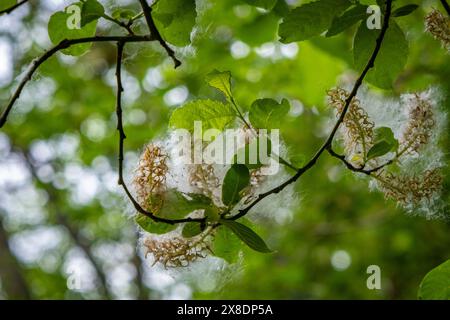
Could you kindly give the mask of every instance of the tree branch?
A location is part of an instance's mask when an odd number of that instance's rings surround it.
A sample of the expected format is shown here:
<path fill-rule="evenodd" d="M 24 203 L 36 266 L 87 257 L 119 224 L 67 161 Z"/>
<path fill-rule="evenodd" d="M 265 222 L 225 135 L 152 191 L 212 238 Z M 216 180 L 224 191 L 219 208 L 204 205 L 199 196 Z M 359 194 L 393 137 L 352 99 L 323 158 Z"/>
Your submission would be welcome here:
<path fill-rule="evenodd" d="M 154 22 L 152 15 L 152 8 L 148 5 L 147 0 L 139 0 L 148 26 L 151 34 L 155 37 L 160 44 L 166 51 L 167 53 L 172 59 L 176 68 L 180 66 L 181 65 L 181 61 L 176 58 L 175 53 L 168 45 L 162 37 Z"/>
<path fill-rule="evenodd" d="M 103 18 L 123 28 L 127 31 L 129 35 L 134 35 L 134 33 L 131 27 L 134 21 L 130 20 L 126 23 L 116 19 L 106 14 L 103 14 L 102 17 Z"/>
<path fill-rule="evenodd" d="M 2 279 L 2 285 L 4 292 L 6 292 L 8 299 L 15 300 L 15 299 L 28 300 L 32 298 L 32 296 L 26 280 L 23 275 L 20 264 L 10 249 L 8 240 L 9 236 L 7 231 L 4 228 L 2 221 L 2 215 L 0 212 L 0 275 Z"/>
<path fill-rule="evenodd" d="M 28 0 L 23 0 L 16 3 L 16 4 L 6 9 L 0 11 L 0 15 L 4 14 L 8 14 L 10 13 L 24 4 L 28 2 Z"/>
<path fill-rule="evenodd" d="M 152 212 L 146 210 L 138 203 L 129 190 L 123 178 L 123 167 L 124 153 L 123 148 L 126 137 L 123 127 L 122 110 L 122 104 L 121 100 L 123 91 L 121 71 L 122 66 L 124 42 L 119 40 L 117 43 L 117 58 L 116 71 L 117 89 L 116 104 L 117 126 L 117 130 L 119 133 L 119 153 L 118 157 L 119 167 L 119 173 L 118 184 L 122 186 L 125 192 L 135 208 L 139 212 L 150 218 L 156 222 L 161 222 L 173 225 L 173 224 L 189 222 L 196 222 L 203 223 L 206 218 L 197 218 L 171 219 L 167 219 L 155 216 Z"/>
<path fill-rule="evenodd" d="M 383 164 L 371 169 L 364 169 L 364 167 L 356 167 L 346 160 L 344 155 L 341 155 L 335 152 L 330 145 L 326 149 L 330 155 L 342 161 L 346 166 L 349 170 L 356 172 L 365 174 L 370 176 L 371 174 L 380 170 L 386 166 L 391 164 L 395 161 L 392 159 L 388 161 Z"/>
<path fill-rule="evenodd" d="M 392 0 L 386 0 L 386 9 L 381 30 L 376 42 L 374 50 L 365 67 L 356 81 L 350 94 L 347 98 L 342 112 L 327 139 L 308 163 L 297 171 L 296 174 L 280 185 L 267 192 L 261 194 L 249 205 L 245 208 L 241 210 L 235 215 L 227 219 L 235 220 L 244 216 L 259 202 L 272 194 L 276 194 L 283 190 L 284 188 L 298 180 L 304 173 L 314 166 L 324 151 L 330 147 L 338 129 L 343 121 L 347 112 L 351 102 L 356 95 L 365 77 L 371 68 L 373 68 L 376 58 L 379 52 L 387 30 L 389 26 L 389 21 L 392 9 Z"/>
<path fill-rule="evenodd" d="M 68 232 L 77 247 L 78 246 L 82 250 L 89 260 L 94 268 L 96 272 L 99 279 L 100 285 L 100 291 L 102 296 L 108 300 L 113 299 L 108 289 L 106 276 L 105 276 L 104 272 L 94 256 L 91 251 L 91 246 L 89 242 L 83 237 L 78 229 L 69 222 L 65 215 L 60 212 L 57 212 L 57 217 L 58 223 L 62 225 L 66 228 Z"/>
<path fill-rule="evenodd" d="M 137 287 L 139 291 L 138 292 L 137 299 L 140 300 L 148 300 L 151 292 L 150 291 L 145 284 L 143 278 L 142 262 L 141 258 L 135 249 L 134 257 L 133 255 L 132 262 L 133 264 L 136 269 L 136 275 L 135 282 Z"/>
<path fill-rule="evenodd" d="M 9 114 L 12 108 L 19 97 L 25 86 L 31 79 L 33 75 L 42 64 L 59 51 L 70 47 L 77 44 L 93 42 L 106 42 L 117 41 L 118 45 L 118 52 L 116 72 L 118 88 L 117 96 L 116 111 L 118 117 L 119 143 L 119 183 L 124 189 L 137 211 L 149 217 L 157 222 L 162 222 L 170 224 L 189 222 L 202 222 L 206 219 L 196 219 L 190 218 L 170 220 L 158 217 L 142 208 L 132 196 L 123 179 L 123 141 L 126 137 L 123 129 L 122 120 L 122 116 L 121 97 L 123 90 L 121 78 L 121 66 L 123 54 L 123 48 L 126 42 L 141 42 L 158 40 L 152 35 L 130 35 L 128 36 L 99 36 L 74 39 L 65 39 L 45 53 L 33 62 L 30 68 L 16 90 L 2 114 L 0 118 L 0 129 L 6 122 Z"/>
<path fill-rule="evenodd" d="M 445 9 L 448 15 L 450 16 L 450 5 L 448 4 L 446 0 L 440 0 L 442 5 Z"/>
<path fill-rule="evenodd" d="M 41 65 L 59 51 L 70 47 L 77 44 L 86 43 L 118 41 L 127 42 L 136 42 L 155 41 L 154 37 L 151 35 L 135 35 L 133 36 L 99 36 L 75 39 L 67 39 L 63 40 L 58 44 L 46 52 L 32 63 L 30 68 L 20 83 L 0 117 L 0 128 L 2 128 L 6 122 L 9 114 L 17 99 L 19 98 L 22 91 L 25 86 L 31 79 L 33 75 L 40 66 Z"/>
<path fill-rule="evenodd" d="M 81 248 L 96 271 L 100 284 L 100 291 L 103 297 L 110 299 L 112 298 L 107 286 L 107 281 L 104 273 L 101 267 L 91 252 L 91 247 L 88 240 L 81 236 L 80 231 L 68 221 L 65 214 L 60 211 L 56 203 L 58 202 L 58 194 L 52 185 L 47 183 L 43 183 L 49 198 L 49 202 L 52 206 L 59 224 L 63 225 L 67 230 L 74 243 L 80 248 Z M 38 176 L 36 167 L 32 160 L 28 150 L 23 150 L 16 148 L 17 152 L 21 155 L 33 178 L 37 181 L 41 182 Z"/>

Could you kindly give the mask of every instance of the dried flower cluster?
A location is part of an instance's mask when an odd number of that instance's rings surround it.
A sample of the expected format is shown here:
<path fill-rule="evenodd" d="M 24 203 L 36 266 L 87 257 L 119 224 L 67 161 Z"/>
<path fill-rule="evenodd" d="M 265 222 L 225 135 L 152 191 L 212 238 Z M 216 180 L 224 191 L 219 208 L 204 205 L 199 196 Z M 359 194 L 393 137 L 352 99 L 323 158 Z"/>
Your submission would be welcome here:
<path fill-rule="evenodd" d="M 402 161 L 408 156 L 414 156 L 408 158 L 417 160 L 423 147 L 429 143 L 436 127 L 435 115 L 433 109 L 434 104 L 429 93 L 411 94 L 405 96 L 401 105 L 406 109 L 407 120 L 404 126 L 398 134 L 398 148 L 390 159 L 392 163 L 397 163 L 402 171 Z M 371 174 L 380 190 L 384 193 L 386 197 L 395 200 L 404 207 L 413 208 L 419 205 L 422 201 L 431 200 L 433 195 L 441 189 L 443 180 L 438 168 L 427 166 L 422 174 L 400 173 L 391 173 L 387 165 L 380 170 L 376 171 Z M 375 158 L 367 161 L 367 153 L 375 143 L 374 130 L 375 124 L 370 120 L 367 112 L 362 108 L 359 100 L 355 99 L 350 103 L 348 111 L 344 119 L 342 128 L 343 140 L 346 158 L 354 165 L 368 169 L 378 167 L 388 161 L 381 158 Z M 349 93 L 341 88 L 336 88 L 328 92 L 329 104 L 337 110 L 337 117 L 342 113 Z"/>
<path fill-rule="evenodd" d="M 426 31 L 430 33 L 436 40 L 440 40 L 444 48 L 448 51 L 450 51 L 450 18 L 445 16 L 438 10 L 434 9 L 425 17 L 425 25 Z"/>
<path fill-rule="evenodd" d="M 135 174 L 134 183 L 139 203 L 147 210 L 157 213 L 161 210 L 165 200 L 165 194 L 167 190 L 167 176 L 169 172 L 168 159 L 167 153 L 160 147 L 154 144 L 149 144 L 145 148 L 139 160 L 139 164 Z M 186 239 L 174 233 L 171 237 L 161 237 L 157 235 L 147 234 L 142 244 L 146 250 L 145 257 L 151 254 L 154 260 L 153 264 L 160 263 L 166 267 L 179 267 L 186 266 L 197 258 L 206 256 L 206 252 L 209 248 L 209 244 L 206 240 L 207 233 L 203 232 L 197 237 Z M 208 171 L 202 172 L 202 178 L 208 180 Z M 194 183 L 198 185 L 199 181 Z"/>
<path fill-rule="evenodd" d="M 134 184 L 136 188 L 137 196 L 137 200 L 144 209 L 157 212 L 161 207 L 163 203 L 163 195 L 166 188 L 166 175 L 168 171 L 167 160 L 167 156 L 160 147 L 153 144 L 149 144 L 145 148 L 140 158 L 139 163 L 134 180 Z"/>
<path fill-rule="evenodd" d="M 219 179 L 216 175 L 214 169 L 213 165 L 209 164 L 200 164 L 196 165 L 193 165 L 190 171 L 189 180 L 190 185 L 198 189 L 199 192 L 211 198 L 213 197 L 213 190 L 220 186 Z"/>
<path fill-rule="evenodd" d="M 428 170 L 420 177 L 412 176 L 414 177 L 395 175 L 384 170 L 374 176 L 377 181 L 380 188 L 384 193 L 386 198 L 390 198 L 397 201 L 403 205 L 411 204 L 416 205 L 423 200 L 430 200 L 433 194 L 439 191 L 442 185 L 443 179 L 437 168 L 432 170 Z"/>
<path fill-rule="evenodd" d="M 409 100 L 407 104 L 408 108 L 408 123 L 400 138 L 399 156 L 404 153 L 417 154 L 420 147 L 428 143 L 434 127 L 435 123 L 431 102 L 422 98 L 419 94 L 414 94 Z"/>
<path fill-rule="evenodd" d="M 210 247 L 209 231 L 194 238 L 187 239 L 177 236 L 169 238 L 160 238 L 152 236 L 148 236 L 144 241 L 143 244 L 146 250 L 145 257 L 150 253 L 154 259 L 153 265 L 160 262 L 165 267 L 186 267 L 192 262 L 199 258 L 205 258 L 208 251 L 211 251 Z"/>
<path fill-rule="evenodd" d="M 210 198 L 219 209 L 223 205 L 221 198 L 222 181 L 227 170 L 227 166 L 220 167 L 212 164 L 186 164 L 177 162 L 171 152 L 172 144 L 175 144 L 173 137 L 169 136 L 167 141 L 147 145 L 140 157 L 138 167 L 135 172 L 134 184 L 136 189 L 137 199 L 144 208 L 156 214 L 161 213 L 165 210 L 167 201 L 172 201 L 169 193 L 175 190 L 182 193 L 201 194 Z M 187 266 L 198 259 L 207 257 L 215 232 L 213 226 L 207 226 L 205 230 L 196 236 L 189 238 L 183 237 L 182 232 L 184 225 L 180 224 L 176 229 L 163 235 L 146 232 L 142 234 L 143 239 L 142 244 L 146 257 L 151 255 L 153 259 L 153 264 L 159 263 L 167 268 Z M 258 187 L 267 180 L 260 169 L 251 170 L 251 178 L 250 185 L 247 189 L 243 203 L 258 194 Z M 186 215 L 192 218 L 202 218 L 205 214 L 204 209 L 197 209 Z M 248 144 L 252 138 L 250 130 L 240 130 L 242 136 Z M 207 144 L 202 148 L 208 148 Z"/>
<path fill-rule="evenodd" d="M 255 170 L 253 170 L 250 174 L 250 186 L 244 192 L 245 200 L 244 198 L 244 203 L 246 204 L 250 203 L 254 200 L 255 200 L 258 195 L 258 194 L 257 190 L 262 183 L 267 180 L 267 176 L 262 174 L 262 170 L 263 169 L 259 168 Z"/>
<path fill-rule="evenodd" d="M 370 121 L 367 112 L 360 106 L 360 102 L 357 98 L 353 98 L 350 104 L 343 122 L 343 131 L 344 145 L 346 154 L 350 155 L 350 162 L 354 159 L 364 159 L 367 152 L 373 143 L 373 133 L 374 123 Z M 328 96 L 329 104 L 336 109 L 338 118 L 343 111 L 346 100 L 349 96 L 349 92 L 341 88 L 335 88 L 327 92 Z"/>

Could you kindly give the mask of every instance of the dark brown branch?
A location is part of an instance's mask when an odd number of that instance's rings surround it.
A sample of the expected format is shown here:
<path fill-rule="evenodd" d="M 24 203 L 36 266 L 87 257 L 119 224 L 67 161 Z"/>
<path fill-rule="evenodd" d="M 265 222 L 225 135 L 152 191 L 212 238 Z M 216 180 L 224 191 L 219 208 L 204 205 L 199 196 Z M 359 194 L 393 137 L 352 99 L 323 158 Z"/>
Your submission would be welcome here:
<path fill-rule="evenodd" d="M 356 81 L 350 94 L 347 98 L 342 112 L 328 137 L 324 143 L 308 163 L 297 171 L 295 175 L 277 187 L 267 192 L 261 194 L 249 205 L 245 208 L 241 210 L 235 215 L 227 219 L 235 220 L 244 216 L 259 202 L 272 194 L 276 194 L 283 190 L 284 188 L 298 180 L 303 174 L 315 165 L 317 161 L 323 153 L 326 150 L 330 147 L 336 133 L 345 117 L 351 102 L 356 95 L 366 75 L 373 66 L 380 49 L 387 30 L 389 26 L 389 20 L 391 15 L 392 5 L 392 0 L 386 0 L 386 9 L 380 34 L 376 40 L 376 44 L 372 54 L 367 64 Z"/>
<path fill-rule="evenodd" d="M 148 5 L 147 0 L 139 0 L 148 26 L 151 34 L 155 37 L 160 44 L 166 51 L 173 61 L 176 69 L 178 67 L 181 65 L 181 61 L 176 58 L 175 53 L 168 45 L 162 37 L 154 22 L 152 15 L 152 9 L 153 8 Z"/>
<path fill-rule="evenodd" d="M 86 43 L 118 41 L 127 42 L 134 42 L 155 41 L 154 37 L 150 35 L 140 36 L 134 35 L 136 36 L 99 36 L 75 39 L 66 39 L 61 41 L 60 43 L 44 53 L 43 55 L 38 58 L 32 63 L 30 68 L 20 83 L 0 117 L 0 128 L 2 128 L 6 122 L 9 114 L 16 101 L 19 97 L 23 89 L 29 80 L 30 81 L 33 75 L 40 66 L 41 65 L 55 54 L 61 50 L 65 49 L 77 44 Z"/>
<path fill-rule="evenodd" d="M 16 3 L 16 4 L 8 8 L 1 11 L 0 10 L 0 15 L 4 14 L 8 14 L 10 13 L 24 4 L 28 2 L 28 0 L 23 0 Z"/>
<path fill-rule="evenodd" d="M 122 94 L 124 90 L 122 83 L 122 77 L 121 72 L 123 56 L 124 43 L 119 41 L 117 44 L 117 49 L 116 76 L 117 87 L 116 104 L 117 128 L 119 135 L 119 170 L 118 174 L 119 174 L 118 184 L 124 186 L 126 192 L 128 193 L 123 177 L 123 162 L 124 158 L 123 153 L 123 144 L 126 137 L 123 127 L 122 114 Z"/>
<path fill-rule="evenodd" d="M 345 164 L 348 169 L 355 172 L 362 173 L 368 175 L 370 175 L 393 163 L 393 159 L 386 161 L 385 163 L 374 168 L 368 169 L 363 168 L 365 167 L 356 167 L 346 160 L 345 156 L 337 153 L 333 150 L 331 146 L 328 146 L 326 150 L 327 150 L 330 155 L 340 160 Z"/>
<path fill-rule="evenodd" d="M 133 21 L 131 20 L 127 22 L 125 22 L 115 19 L 112 17 L 106 14 L 103 14 L 102 17 L 103 18 L 123 28 L 127 31 L 129 35 L 134 35 L 134 33 L 131 27 L 133 23 Z"/>
<path fill-rule="evenodd" d="M 149 289 L 147 287 L 144 282 L 143 275 L 142 261 L 137 251 L 135 251 L 132 261 L 133 264 L 136 269 L 136 275 L 135 282 L 137 289 L 138 287 L 138 292 L 137 299 L 140 300 L 148 300 L 151 293 Z"/>
<path fill-rule="evenodd" d="M 138 212 L 150 218 L 156 222 L 161 222 L 174 225 L 173 224 L 189 222 L 197 222 L 201 223 L 205 221 L 205 218 L 193 219 L 194 218 L 174 219 L 167 219 L 155 216 L 152 212 L 146 210 L 138 203 L 129 190 L 123 178 L 123 167 L 124 153 L 123 148 L 126 137 L 123 127 L 122 110 L 122 96 L 123 90 L 121 73 L 123 56 L 123 50 L 125 42 L 121 41 L 117 41 L 117 57 L 116 72 L 117 88 L 116 105 L 117 125 L 117 129 L 119 133 L 119 154 L 118 158 L 119 166 L 119 173 L 118 184 L 122 186 L 125 192 L 135 208 Z"/>
<path fill-rule="evenodd" d="M 442 5 L 445 9 L 448 15 L 450 16 L 450 5 L 448 4 L 446 0 L 440 0 Z"/>
<path fill-rule="evenodd" d="M 31 293 L 26 280 L 23 274 L 23 270 L 13 253 L 11 251 L 9 245 L 9 235 L 3 225 L 1 217 L 3 213 L 0 213 L 0 274 L 2 281 L 2 289 L 7 295 L 7 299 L 16 300 L 28 300 L 32 298 Z"/>

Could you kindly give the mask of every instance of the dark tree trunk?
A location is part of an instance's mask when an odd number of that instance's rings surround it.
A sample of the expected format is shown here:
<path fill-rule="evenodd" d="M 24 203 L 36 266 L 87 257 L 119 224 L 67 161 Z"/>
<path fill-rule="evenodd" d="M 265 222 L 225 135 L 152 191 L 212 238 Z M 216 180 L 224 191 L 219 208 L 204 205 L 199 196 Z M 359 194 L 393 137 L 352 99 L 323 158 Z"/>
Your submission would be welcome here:
<path fill-rule="evenodd" d="M 4 228 L 1 217 L 0 218 L 0 274 L 3 291 L 7 294 L 7 299 L 16 299 L 27 300 L 32 298 L 26 281 L 23 276 L 20 265 L 15 257 L 10 250 L 8 242 L 8 234 Z"/>

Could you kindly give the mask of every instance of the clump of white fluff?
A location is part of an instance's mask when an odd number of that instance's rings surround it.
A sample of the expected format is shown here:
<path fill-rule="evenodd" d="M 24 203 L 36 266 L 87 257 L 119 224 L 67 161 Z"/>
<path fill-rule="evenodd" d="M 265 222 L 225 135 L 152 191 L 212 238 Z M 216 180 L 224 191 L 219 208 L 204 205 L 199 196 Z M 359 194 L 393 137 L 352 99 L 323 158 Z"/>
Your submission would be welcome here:
<path fill-rule="evenodd" d="M 163 139 L 153 142 L 146 146 L 141 156 L 134 180 L 137 191 L 139 204 L 148 210 L 158 210 L 159 203 L 153 200 L 154 196 L 160 196 L 163 202 L 166 190 L 175 190 L 187 195 L 200 194 L 208 196 L 218 208 L 224 208 L 221 195 L 224 178 L 231 165 L 227 164 L 198 164 L 186 163 L 186 159 L 180 158 L 180 142 L 186 144 L 183 149 L 192 148 L 192 141 L 179 139 L 179 135 L 172 132 Z M 147 264 L 152 267 L 166 270 L 171 276 L 196 288 L 200 291 L 210 291 L 218 289 L 231 279 L 231 275 L 236 275 L 242 267 L 242 251 L 237 262 L 231 265 L 224 260 L 213 255 L 215 229 L 209 226 L 200 234 L 191 238 L 183 238 L 182 234 L 183 224 L 178 224 L 175 229 L 167 233 L 159 235 L 141 231 L 140 235 L 139 246 Z M 279 224 L 285 223 L 292 219 L 292 208 L 296 203 L 293 186 L 289 186 L 286 190 L 261 202 L 252 209 L 246 217 L 255 222 L 270 220 Z M 287 180 L 290 176 L 283 166 L 279 164 L 278 172 L 269 176 L 264 175 L 265 167 L 250 170 L 251 174 L 251 184 L 245 191 L 241 200 L 231 211 L 231 215 L 248 206 L 258 195 L 275 187 Z M 237 149 L 241 148 L 255 139 L 254 134 L 249 134 L 249 128 L 238 132 L 242 135 L 238 141 Z M 196 210 L 188 215 L 193 218 L 201 218 L 205 215 L 204 210 Z M 278 151 L 280 157 L 287 158 L 286 149 L 282 144 Z M 226 155 L 228 162 L 234 155 L 237 150 L 227 150 Z M 218 137 L 212 142 L 202 144 L 203 150 L 218 141 Z M 157 173 L 164 177 L 156 177 L 150 173 L 156 168 Z"/>
<path fill-rule="evenodd" d="M 280 223 L 287 222 L 292 218 L 292 208 L 295 207 L 298 201 L 293 185 L 290 185 L 281 192 L 271 197 L 268 201 L 263 200 L 250 210 L 248 218 L 254 221 L 268 220 Z M 177 155 L 175 146 L 179 147 L 177 137 L 173 134 L 169 134 L 168 139 L 163 144 L 169 153 L 168 162 L 169 171 L 168 169 L 167 183 L 168 187 L 173 188 L 185 193 L 198 193 L 199 189 L 192 184 L 192 172 L 199 165 L 185 165 Z M 278 172 L 273 175 L 268 175 L 260 174 L 260 178 L 256 184 L 253 178 L 262 170 L 253 170 L 252 179 L 252 186 L 248 196 L 243 198 L 234 208 L 233 212 L 245 208 L 257 195 L 268 191 L 278 186 L 291 177 L 291 175 L 282 164 L 279 164 Z M 219 164 L 210 164 L 216 178 L 219 183 L 215 185 L 209 185 L 209 190 L 212 194 L 216 205 L 221 205 L 222 182 L 227 172 L 231 165 Z M 281 142 L 279 144 L 279 156 L 285 159 L 288 157 L 287 147 Z M 244 138 L 237 145 L 238 149 L 245 146 Z M 233 155 L 234 156 L 233 152 L 228 151 L 226 157 L 229 161 Z M 210 144 L 214 144 L 224 134 L 222 133 Z M 241 131 L 243 135 L 247 136 L 253 137 L 244 131 Z"/>
<path fill-rule="evenodd" d="M 446 165 L 443 151 L 440 147 L 440 139 L 446 130 L 447 116 L 442 106 L 443 98 L 441 91 L 437 88 L 433 87 L 422 92 L 402 94 L 399 99 L 389 98 L 370 92 L 367 88 L 363 88 L 357 95 L 361 102 L 362 106 L 377 127 L 387 127 L 391 128 L 396 138 L 401 144 L 409 127 L 417 125 L 418 129 L 426 132 L 426 139 L 417 145 L 417 150 L 403 153 L 396 164 L 396 171 L 394 176 L 386 176 L 402 188 L 409 189 L 417 183 L 424 183 L 418 178 L 429 173 L 434 179 L 424 182 L 432 185 L 434 192 L 430 197 L 425 197 L 414 202 L 408 201 L 399 204 L 410 214 L 423 216 L 429 219 L 442 218 L 448 218 L 445 212 L 445 204 L 437 191 L 440 187 L 436 185 L 443 182 L 436 172 L 442 170 Z M 432 113 L 432 119 L 429 128 L 420 123 L 414 124 L 411 114 L 422 110 L 416 105 L 421 102 L 428 104 Z M 394 157 L 394 152 L 379 158 L 377 163 L 381 164 Z M 372 189 L 384 191 L 376 180 L 371 180 L 370 185 Z"/>

